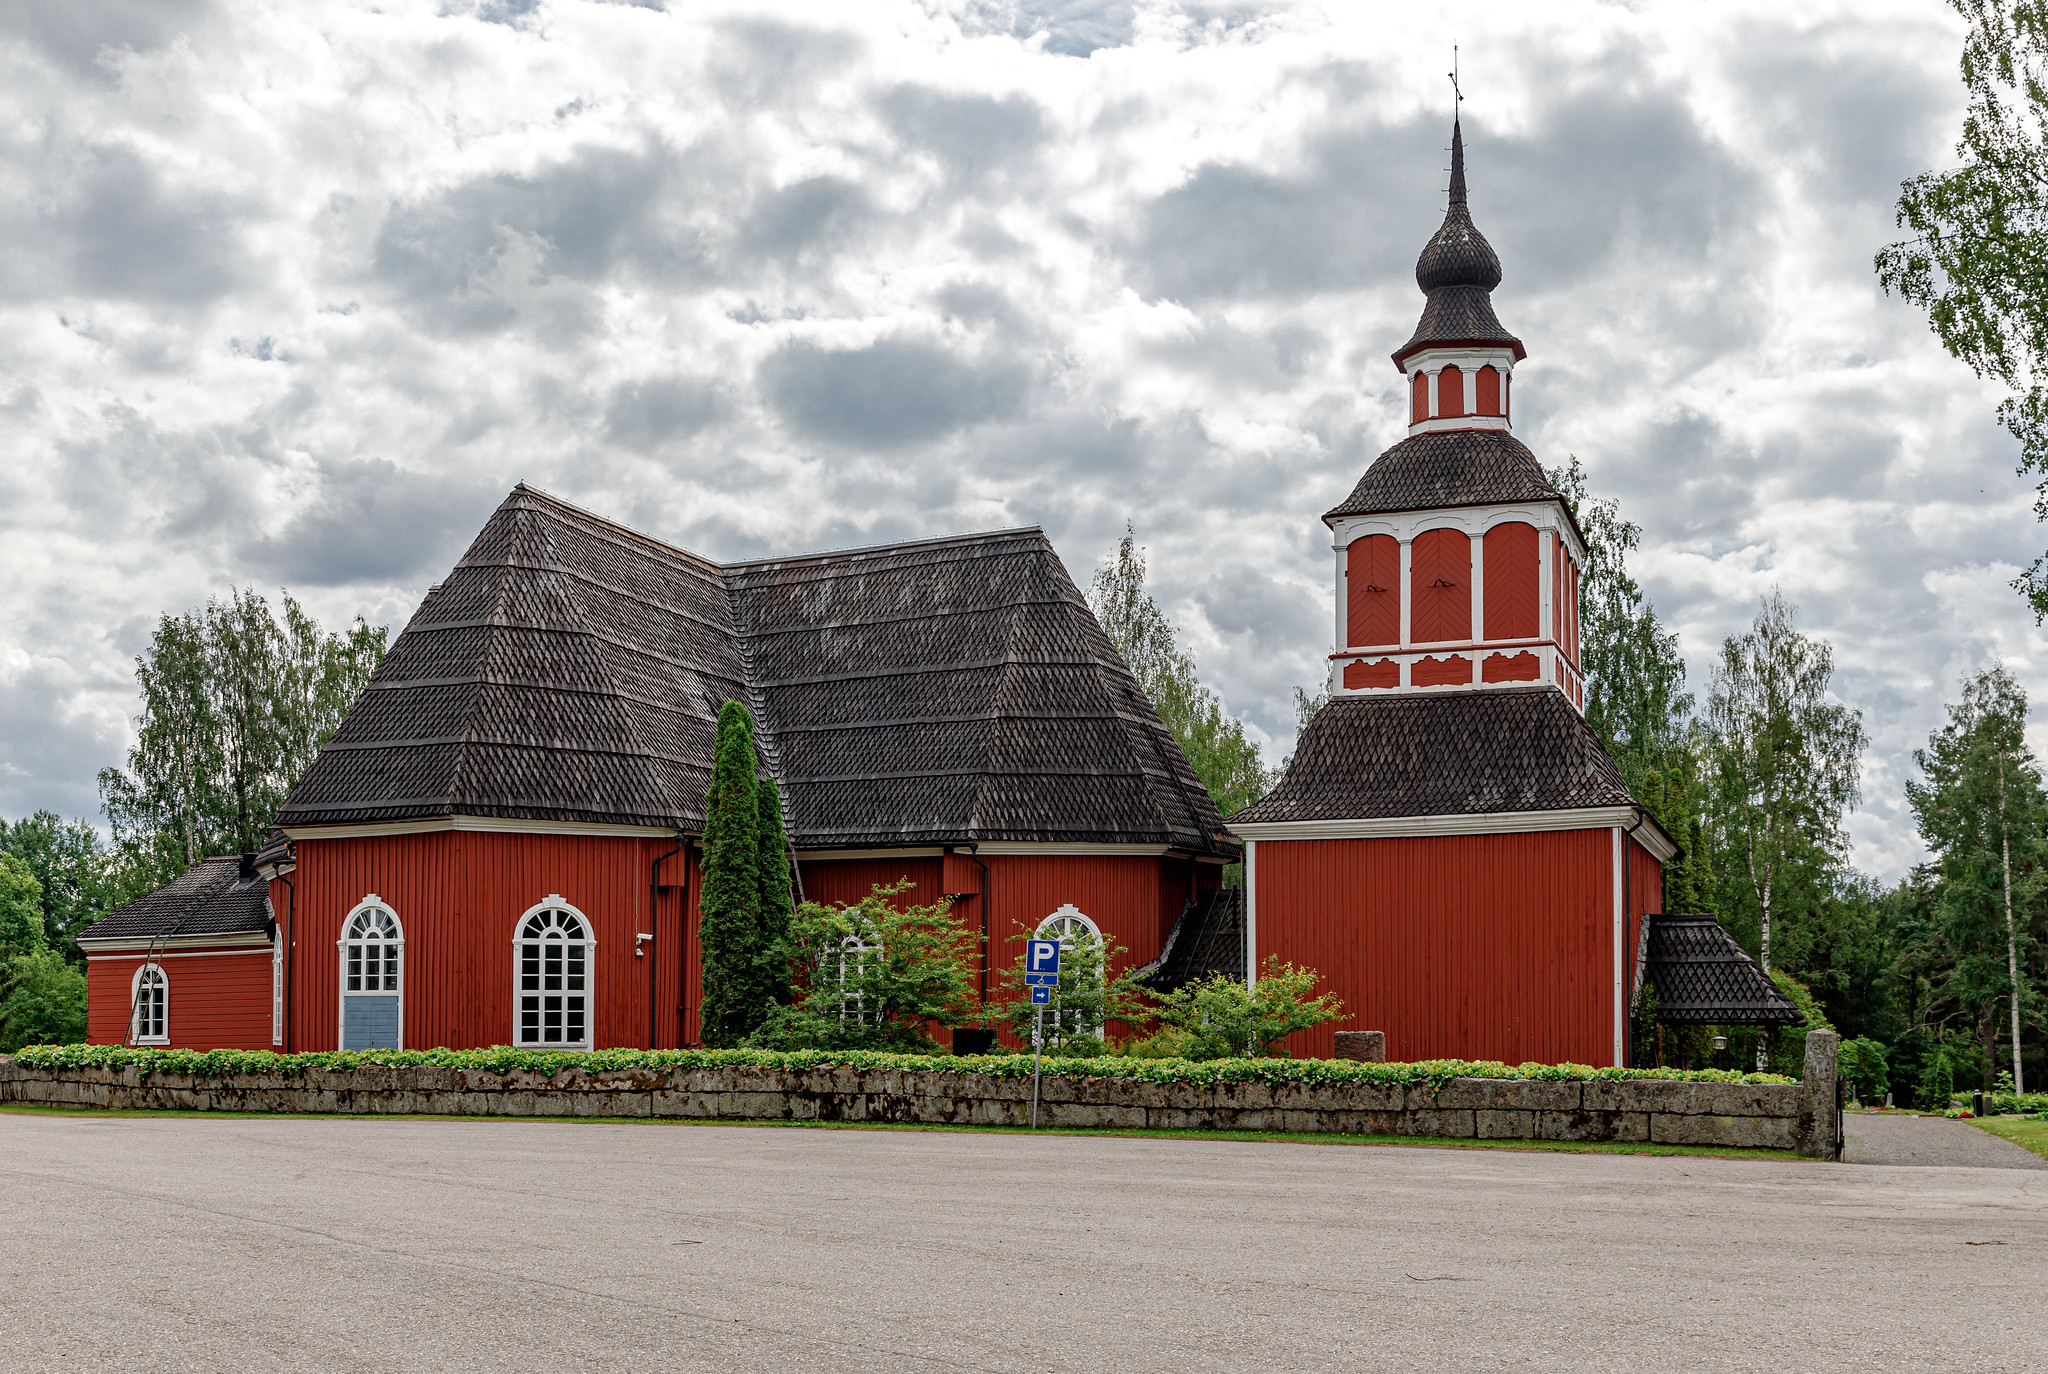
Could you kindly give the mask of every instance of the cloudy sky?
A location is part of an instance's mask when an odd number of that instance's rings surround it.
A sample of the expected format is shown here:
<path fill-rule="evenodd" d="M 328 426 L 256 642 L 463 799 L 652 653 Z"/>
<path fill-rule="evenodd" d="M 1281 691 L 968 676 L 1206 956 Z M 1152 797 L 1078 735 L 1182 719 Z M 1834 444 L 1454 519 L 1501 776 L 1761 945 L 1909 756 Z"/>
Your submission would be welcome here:
<path fill-rule="evenodd" d="M 1902 177 L 1946 161 L 1960 125 L 1959 27 L 1942 4 L 1304 4 L 955 0 L 847 5 L 386 0 L 386 4 L 11 0 L 0 8 L 0 807 L 96 814 L 95 770 L 120 760 L 133 728 L 132 660 L 156 619 L 239 585 L 291 589 L 323 620 L 400 623 L 520 479 L 720 560 L 1035 522 L 1082 582 L 1130 518 L 1203 675 L 1279 759 L 1292 737 L 1291 689 L 1320 682 L 1331 620 L 1326 510 L 1403 430 L 1399 377 L 1388 360 L 1420 311 L 1412 261 L 1442 216 L 1451 43 L 1460 44 L 1474 215 L 1506 266 L 1496 307 L 1531 350 L 1516 385 L 1520 434 L 1550 463 L 1575 455 L 1646 533 L 1637 569 L 1704 687 L 1712 652 L 1776 583 L 1838 652 L 1837 688 L 1871 730 L 1856 861 L 1892 877 L 1920 853 L 1900 787 L 1960 675 L 2001 657 L 2040 695 L 2048 648 L 2008 582 L 2045 544 L 1988 386 L 1937 350 L 1917 312 L 1880 295 L 1870 269 Z"/>

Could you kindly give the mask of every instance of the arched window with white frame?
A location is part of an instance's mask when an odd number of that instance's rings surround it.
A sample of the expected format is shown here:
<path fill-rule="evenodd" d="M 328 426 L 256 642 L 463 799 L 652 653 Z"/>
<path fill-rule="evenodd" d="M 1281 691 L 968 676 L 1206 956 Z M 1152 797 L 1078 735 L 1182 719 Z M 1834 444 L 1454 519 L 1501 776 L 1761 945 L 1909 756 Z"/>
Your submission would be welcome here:
<path fill-rule="evenodd" d="M 1056 939 L 1061 947 L 1062 976 L 1061 1001 L 1065 1006 L 1048 1029 L 1053 1043 L 1089 1035 L 1098 1040 L 1103 1039 L 1102 995 L 1106 987 L 1105 951 L 1101 929 L 1092 919 L 1069 902 L 1042 920 L 1034 930 L 1034 939 Z M 1092 988 L 1076 987 L 1068 974 L 1077 962 L 1093 963 Z M 1074 957 L 1077 951 L 1083 955 L 1078 962 Z"/>
<path fill-rule="evenodd" d="M 372 893 L 348 913 L 338 945 L 340 954 L 339 1043 L 342 1050 L 402 1049 L 404 945 L 402 927 L 394 910 Z"/>
<path fill-rule="evenodd" d="M 885 1009 L 880 1006 L 869 1007 L 866 995 L 867 981 L 871 971 L 878 970 L 885 955 L 880 935 L 862 924 L 841 939 L 833 962 L 828 967 L 828 974 L 836 979 L 838 994 L 838 1020 L 858 1023 L 879 1022 Z M 857 916 L 859 908 L 850 908 L 849 914 Z"/>
<path fill-rule="evenodd" d="M 130 1043 L 136 1045 L 167 1045 L 170 1038 L 168 1032 L 168 979 L 163 967 L 154 963 L 144 963 L 137 970 L 131 982 L 131 1003 L 132 1007 Z"/>
<path fill-rule="evenodd" d="M 590 1049 L 592 1044 L 590 1023 L 592 968 L 595 941 L 587 918 L 556 894 L 522 914 L 515 932 L 515 1044 L 522 1046 L 562 1049 Z"/>

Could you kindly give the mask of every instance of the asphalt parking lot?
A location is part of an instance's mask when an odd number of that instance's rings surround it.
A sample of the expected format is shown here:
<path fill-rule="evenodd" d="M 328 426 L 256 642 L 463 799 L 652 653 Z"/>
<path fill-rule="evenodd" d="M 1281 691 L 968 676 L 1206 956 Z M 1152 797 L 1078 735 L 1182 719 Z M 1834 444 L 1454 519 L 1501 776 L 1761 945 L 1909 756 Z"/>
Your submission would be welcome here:
<path fill-rule="evenodd" d="M 2036 1171 L 1244 1142 L 568 1122 L 149 1118 L 0 1113 L 0 1366 L 10 1370 L 891 1370 L 2048 1369 L 2048 1178 Z"/>

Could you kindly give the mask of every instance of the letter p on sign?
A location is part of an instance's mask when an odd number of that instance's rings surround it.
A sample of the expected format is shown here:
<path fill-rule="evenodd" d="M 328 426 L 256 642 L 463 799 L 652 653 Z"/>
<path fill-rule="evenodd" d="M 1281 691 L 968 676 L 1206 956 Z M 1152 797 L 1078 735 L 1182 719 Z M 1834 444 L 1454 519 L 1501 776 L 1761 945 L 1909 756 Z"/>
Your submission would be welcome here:
<path fill-rule="evenodd" d="M 1034 974 L 1057 974 L 1060 966 L 1060 947 L 1058 942 L 1053 940 L 1030 940 L 1027 946 L 1027 972 Z"/>

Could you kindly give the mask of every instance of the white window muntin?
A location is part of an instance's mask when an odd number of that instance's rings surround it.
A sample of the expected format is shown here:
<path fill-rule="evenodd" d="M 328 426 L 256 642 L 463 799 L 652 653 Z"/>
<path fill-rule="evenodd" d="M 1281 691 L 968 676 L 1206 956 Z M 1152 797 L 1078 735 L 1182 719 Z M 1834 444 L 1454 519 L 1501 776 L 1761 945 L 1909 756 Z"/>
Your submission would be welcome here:
<path fill-rule="evenodd" d="M 882 1008 L 869 1009 L 865 1005 L 865 977 L 870 967 L 878 965 L 883 957 L 883 944 L 878 934 L 863 926 L 840 940 L 834 967 L 838 988 L 838 1020 L 862 1023 L 881 1020 Z M 848 908 L 848 914 L 857 920 L 859 908 Z"/>
<path fill-rule="evenodd" d="M 514 929 L 514 1044 L 523 1047 L 587 1050 L 593 1046 L 592 1031 L 595 937 L 588 918 L 558 895 L 552 895 L 522 914 Z"/>
<path fill-rule="evenodd" d="M 153 962 L 147 962 L 139 966 L 131 982 L 131 1016 L 130 1043 L 137 1045 L 167 1045 L 170 1038 L 168 1034 L 168 978 L 162 966 Z"/>

